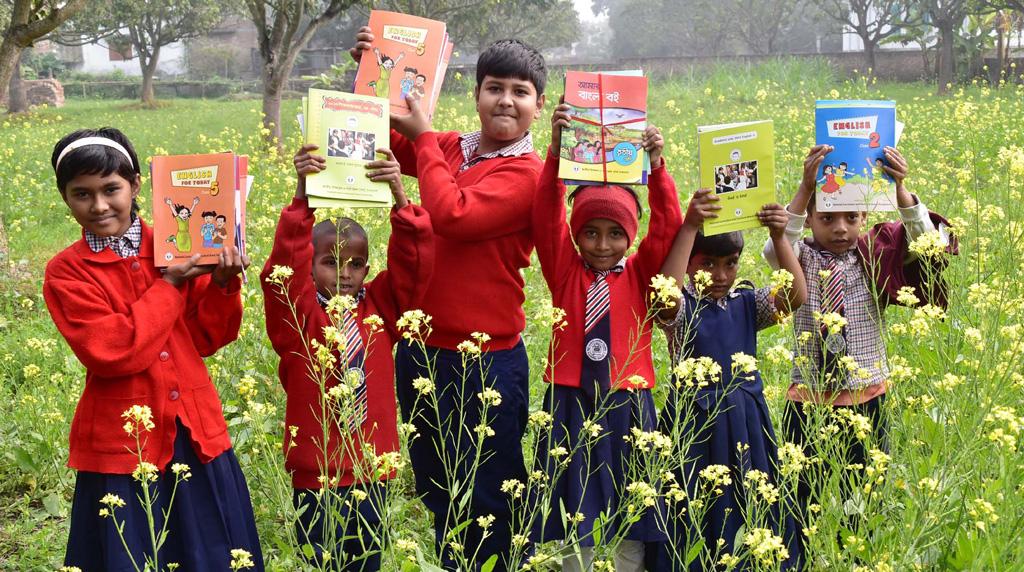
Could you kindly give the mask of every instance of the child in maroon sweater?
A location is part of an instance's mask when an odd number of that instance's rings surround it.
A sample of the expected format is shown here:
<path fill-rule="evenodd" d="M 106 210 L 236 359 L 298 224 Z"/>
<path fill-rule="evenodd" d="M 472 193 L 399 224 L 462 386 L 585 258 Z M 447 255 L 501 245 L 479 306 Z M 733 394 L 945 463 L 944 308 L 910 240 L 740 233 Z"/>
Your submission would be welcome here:
<path fill-rule="evenodd" d="M 531 205 L 542 164 L 534 150 L 529 128 L 543 108 L 546 68 L 541 53 L 516 40 L 501 40 L 488 47 L 478 58 L 474 96 L 481 130 L 471 133 L 435 133 L 415 98 L 409 98 L 410 116 L 392 116 L 391 144 L 405 174 L 418 177 L 422 206 L 431 214 L 437 237 L 437 268 L 444 268 L 427 287 L 421 308 L 434 319 L 426 350 L 404 341 L 395 353 L 398 393 L 404 419 L 415 424 L 420 435 L 409 447 L 418 491 L 434 516 L 438 544 L 449 545 L 445 534 L 467 520 L 474 521 L 453 540 L 463 545 L 463 555 L 474 555 L 479 566 L 496 553 L 500 556 L 495 571 L 518 568 L 518 563 L 506 562 L 511 547 L 511 514 L 506 495 L 499 488 L 508 479 L 527 480 L 521 444 L 527 421 L 529 371 L 525 347 L 519 334 L 525 329 L 523 269 L 529 265 L 533 245 L 530 227 Z M 411 381 L 419 377 L 435 377 L 440 412 L 412 411 L 417 396 Z M 480 361 L 467 368 L 457 346 L 477 331 L 490 335 Z M 488 410 L 488 420 L 481 420 L 481 407 L 476 395 L 485 387 L 499 391 L 502 401 Z M 495 432 L 484 441 L 481 459 L 473 468 L 477 438 L 471 429 L 485 421 Z M 457 502 L 450 491 L 474 483 L 468 510 L 454 510 Z M 369 28 L 361 29 L 352 52 L 356 60 L 375 40 Z M 445 451 L 450 458 L 465 459 L 446 469 L 438 451 Z M 496 521 L 484 534 L 476 519 L 491 517 Z M 451 420 L 440 430 L 430 426 L 437 418 Z M 455 566 L 449 554 L 444 556 L 446 568 Z"/>
<path fill-rule="evenodd" d="M 408 202 L 403 190 L 399 166 L 388 149 L 377 150 L 389 159 L 367 163 L 369 179 L 389 182 L 395 199 L 387 265 L 371 282 L 364 284 L 368 269 L 368 240 L 365 230 L 352 219 L 326 220 L 314 226 L 314 210 L 308 206 L 305 191 L 305 176 L 325 169 L 324 157 L 311 154 L 318 147 L 305 144 L 293 159 L 299 178 L 294 201 L 282 211 L 270 256 L 261 275 L 265 298 L 266 327 L 275 351 L 280 355 L 279 376 L 287 394 L 285 464 L 292 474 L 296 509 L 305 508 L 297 525 L 300 543 L 311 545 L 321 564 L 325 550 L 345 570 L 378 571 L 381 530 L 367 530 L 380 522 L 379 510 L 386 491 L 375 480 L 394 476 L 383 455 L 398 451 L 392 349 L 399 336 L 395 325 L 402 311 L 416 307 L 433 270 L 433 236 L 429 217 L 423 209 Z M 312 341 L 333 347 L 336 364 L 334 371 L 319 377 L 313 374 L 315 358 Z M 324 395 L 340 384 L 347 384 L 352 392 L 339 404 Z M 318 491 L 327 485 L 337 492 L 329 498 L 347 500 L 358 507 L 359 515 L 349 514 L 348 503 L 332 502 Z M 354 299 L 355 309 L 333 310 L 337 295 Z M 353 487 L 369 494 L 362 502 L 348 492 Z M 338 522 L 337 531 L 327 530 L 324 522 Z M 281 267 L 292 268 L 292 275 L 282 279 Z M 330 510 L 342 511 L 341 518 L 324 516 Z M 344 342 L 331 342 L 335 328 Z M 378 456 L 366 457 L 364 444 Z M 325 424 L 330 435 L 324 444 Z M 341 415 L 332 415 L 328 403 Z"/>
<path fill-rule="evenodd" d="M 86 370 L 85 385 L 71 425 L 69 466 L 77 471 L 65 565 L 86 570 L 131 570 L 155 556 L 159 563 L 177 562 L 183 570 L 220 571 L 229 569 L 232 549 L 248 550 L 259 571 L 263 564 L 248 490 L 230 441 L 218 394 L 202 359 L 236 339 L 242 315 L 239 275 L 249 261 L 233 246 L 225 246 L 216 266 L 198 266 L 199 255 L 161 271 L 154 266 L 152 228 L 140 219 L 135 199 L 140 191 L 140 164 L 131 143 L 118 129 L 108 128 L 72 132 L 56 144 L 51 158 L 61 196 L 82 228 L 82 238 L 55 256 L 47 265 L 42 291 L 54 323 Z M 140 456 L 155 472 L 148 486 L 152 501 L 149 515 L 141 500 L 144 491 L 133 473 L 140 465 Z M 135 436 L 124 428 L 128 409 L 136 411 L 134 424 L 143 443 L 141 453 Z M 170 533 L 156 556 L 151 526 Z M 175 486 L 178 475 L 192 475 Z"/>

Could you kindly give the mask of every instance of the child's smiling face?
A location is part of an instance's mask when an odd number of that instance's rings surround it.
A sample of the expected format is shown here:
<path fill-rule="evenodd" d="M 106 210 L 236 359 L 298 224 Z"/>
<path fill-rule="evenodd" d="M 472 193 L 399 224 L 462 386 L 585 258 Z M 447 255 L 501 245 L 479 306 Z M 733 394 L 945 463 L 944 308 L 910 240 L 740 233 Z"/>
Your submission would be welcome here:
<path fill-rule="evenodd" d="M 346 295 L 355 296 L 362 287 L 368 272 L 368 243 L 362 236 L 338 236 L 327 233 L 314 240 L 313 271 L 314 281 L 319 292 L 329 297 L 337 295 Z"/>
<path fill-rule="evenodd" d="M 580 253 L 589 266 L 596 270 L 603 271 L 612 269 L 624 256 L 629 246 L 629 239 L 625 230 L 617 223 L 611 220 L 602 218 L 594 218 L 585 223 L 576 237 L 577 245 Z"/>
<path fill-rule="evenodd" d="M 114 172 L 106 176 L 99 174 L 81 174 L 70 180 L 62 193 L 62 197 L 70 209 L 74 218 L 85 229 L 100 237 L 117 236 L 123 235 L 128 229 L 132 221 L 131 215 L 133 199 L 138 196 L 140 187 L 138 178 L 131 182 Z"/>
<path fill-rule="evenodd" d="M 478 114 L 484 139 L 489 143 L 511 143 L 521 138 L 531 126 L 532 122 L 540 116 L 544 103 L 544 96 L 538 96 L 536 88 L 531 81 L 512 77 L 502 78 L 486 75 L 475 93 Z"/>
<path fill-rule="evenodd" d="M 215 220 L 215 216 L 213 215 L 207 215 L 203 217 L 205 223 L 208 224 L 214 224 Z"/>

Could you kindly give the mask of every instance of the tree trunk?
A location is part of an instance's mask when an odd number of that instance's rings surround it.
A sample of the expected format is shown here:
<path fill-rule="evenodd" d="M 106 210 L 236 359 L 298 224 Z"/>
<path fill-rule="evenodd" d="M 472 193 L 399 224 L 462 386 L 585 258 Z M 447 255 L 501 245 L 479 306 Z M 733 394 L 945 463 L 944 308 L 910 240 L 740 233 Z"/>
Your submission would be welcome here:
<path fill-rule="evenodd" d="M 144 107 L 152 107 L 156 105 L 156 100 L 154 88 L 154 78 L 158 65 L 160 50 L 160 46 L 155 46 L 148 58 L 144 57 L 141 49 L 136 48 L 139 58 L 142 75 L 142 85 L 140 99 Z"/>
<path fill-rule="evenodd" d="M 867 67 L 866 72 L 867 75 L 876 75 L 876 47 L 873 41 L 868 38 L 862 38 L 864 45 L 865 59 L 865 63 Z"/>
<path fill-rule="evenodd" d="M 283 67 L 280 62 L 264 63 L 263 80 L 263 97 L 262 106 L 264 127 L 270 131 L 266 138 L 267 142 L 276 145 L 279 150 L 283 150 L 280 108 L 286 77 L 286 72 L 274 68 Z"/>
<path fill-rule="evenodd" d="M 942 95 L 948 93 L 950 87 L 954 80 L 955 70 L 954 50 L 955 32 L 951 24 L 945 24 L 940 29 L 940 34 L 938 78 L 938 94 Z"/>
<path fill-rule="evenodd" d="M 9 84 L 8 95 L 9 99 L 8 104 L 8 113 L 18 113 L 27 111 L 29 107 L 26 91 L 21 76 L 21 62 L 22 56 L 28 51 L 27 49 L 22 51 L 15 63 L 15 66 Z"/>
<path fill-rule="evenodd" d="M 16 43 L 13 37 L 5 35 L 3 40 L 0 44 L 0 99 L 2 99 L 7 92 L 13 76 L 14 71 L 20 61 L 21 52 L 23 48 Z"/>

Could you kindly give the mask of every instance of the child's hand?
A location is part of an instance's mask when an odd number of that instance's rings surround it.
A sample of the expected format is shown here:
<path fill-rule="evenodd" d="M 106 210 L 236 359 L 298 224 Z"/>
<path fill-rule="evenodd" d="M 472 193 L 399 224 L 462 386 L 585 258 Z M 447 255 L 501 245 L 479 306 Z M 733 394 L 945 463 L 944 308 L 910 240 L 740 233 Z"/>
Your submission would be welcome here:
<path fill-rule="evenodd" d="M 810 149 L 804 162 L 802 178 L 801 184 L 801 188 L 808 192 L 812 192 L 816 190 L 817 184 L 817 174 L 820 167 L 826 156 L 835 149 L 833 146 L 823 144 L 821 145 L 816 145 Z"/>
<path fill-rule="evenodd" d="M 721 210 L 721 206 L 718 203 L 720 199 L 712 193 L 711 189 L 703 188 L 696 191 L 690 201 L 684 219 L 684 225 L 699 229 L 707 219 L 718 218 L 717 211 Z"/>
<path fill-rule="evenodd" d="M 218 286 L 222 288 L 226 288 L 230 279 L 239 274 L 250 264 L 248 257 L 240 254 L 238 250 L 235 246 L 225 246 L 219 257 L 219 263 L 212 271 L 211 280 Z"/>
<path fill-rule="evenodd" d="M 395 200 L 395 207 L 400 209 L 410 204 L 404 192 L 404 188 L 402 183 L 400 166 L 391 150 L 387 148 L 381 148 L 376 150 L 377 154 L 385 156 L 383 160 L 379 159 L 368 163 L 364 166 L 368 169 L 366 175 L 370 180 L 375 182 L 386 181 L 389 185 L 393 196 Z"/>
<path fill-rule="evenodd" d="M 553 110 L 551 121 L 551 152 L 557 155 L 561 154 L 560 146 L 561 144 L 561 133 L 563 128 L 569 128 L 571 121 L 571 105 L 564 103 L 564 95 L 560 97 L 558 105 Z"/>
<path fill-rule="evenodd" d="M 374 36 L 371 30 L 368 26 L 362 26 L 356 34 L 356 43 L 349 51 L 350 55 L 356 62 L 360 61 L 363 51 L 371 49 L 371 44 L 374 40 Z"/>
<path fill-rule="evenodd" d="M 195 277 L 212 272 L 213 266 L 198 266 L 201 254 L 195 254 L 187 261 L 169 266 L 164 270 L 163 279 L 173 286 L 178 287 Z"/>
<path fill-rule="evenodd" d="M 894 181 L 898 190 L 903 186 L 903 182 L 908 173 L 908 166 L 907 162 L 900 152 L 894 147 L 884 147 L 885 163 L 882 168 Z"/>
<path fill-rule="evenodd" d="M 761 210 L 756 214 L 761 223 L 768 228 L 770 237 L 776 239 L 783 237 L 788 221 L 788 214 L 782 205 L 776 203 L 772 203 L 763 206 Z"/>
<path fill-rule="evenodd" d="M 166 197 L 165 199 L 165 203 L 168 205 L 172 205 L 173 203 L 172 199 L 170 197 Z"/>
<path fill-rule="evenodd" d="M 393 114 L 390 115 L 390 122 L 392 127 L 409 141 L 413 141 L 421 134 L 428 131 L 432 131 L 432 127 L 429 119 L 421 107 L 417 99 L 410 94 L 406 96 L 406 102 L 410 110 L 410 114 L 405 116 Z"/>
<path fill-rule="evenodd" d="M 642 137 L 641 144 L 650 157 L 650 163 L 652 169 L 658 168 L 661 164 L 661 158 L 664 147 L 664 139 L 659 128 L 649 124 Z"/>
<path fill-rule="evenodd" d="M 319 148 L 314 144 L 304 144 L 295 154 L 293 161 L 298 176 L 298 180 L 295 197 L 303 199 L 306 195 L 305 188 L 306 176 L 310 174 L 318 173 L 326 168 L 326 159 L 322 156 L 309 153 Z"/>

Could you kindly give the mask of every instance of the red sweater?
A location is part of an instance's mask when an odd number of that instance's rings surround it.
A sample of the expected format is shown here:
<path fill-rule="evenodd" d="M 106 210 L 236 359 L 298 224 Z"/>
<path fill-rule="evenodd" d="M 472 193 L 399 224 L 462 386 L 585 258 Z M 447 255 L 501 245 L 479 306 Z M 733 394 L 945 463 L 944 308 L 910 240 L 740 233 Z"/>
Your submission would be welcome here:
<path fill-rule="evenodd" d="M 609 274 L 611 329 L 610 352 L 611 382 L 621 387 L 631 375 L 641 375 L 652 388 L 656 382 L 651 350 L 651 321 L 643 319 L 647 315 L 651 278 L 659 273 L 683 219 L 674 182 L 663 165 L 651 172 L 648 183 L 651 216 L 647 235 L 638 245 L 636 254 L 627 259 L 624 271 Z M 575 387 L 580 387 L 584 344 L 583 328 L 587 290 L 595 279 L 594 273 L 588 269 L 577 250 L 566 221 L 565 186 L 558 176 L 558 157 L 549 153 L 538 183 L 538 189 L 533 209 L 533 233 L 542 271 L 552 295 L 552 304 L 566 312 L 567 328 L 553 328 L 548 360 L 555 365 L 545 369 L 545 379 L 556 384 Z"/>
<path fill-rule="evenodd" d="M 542 165 L 535 153 L 512 157 L 501 157 L 484 160 L 464 171 L 458 172 L 464 161 L 458 132 L 422 133 L 413 144 L 392 129 L 391 145 L 404 173 L 418 178 L 422 205 L 430 215 L 435 229 L 437 274 L 426 290 L 420 309 L 433 317 L 433 332 L 427 343 L 435 347 L 454 349 L 473 332 L 484 332 L 492 337 L 486 349 L 501 350 L 513 347 L 525 327 L 523 279 L 520 270 L 528 267 L 533 246 L 530 228 L 530 213 L 537 177 Z"/>
<path fill-rule="evenodd" d="M 156 428 L 144 434 L 143 458 L 163 469 L 172 458 L 177 417 L 189 428 L 197 455 L 205 464 L 232 446 L 217 392 L 202 359 L 237 338 L 242 315 L 239 278 L 233 278 L 225 290 L 211 283 L 210 275 L 202 275 L 177 288 L 164 281 L 153 263 L 153 231 L 143 222 L 139 257 L 121 258 L 108 248 L 94 254 L 83 238 L 56 255 L 46 266 L 43 291 L 47 306 L 59 331 L 86 369 L 86 383 L 71 425 L 69 466 L 77 470 L 113 474 L 130 474 L 138 465 L 135 440 L 124 431 L 121 414 L 132 405 L 149 405 Z"/>
<path fill-rule="evenodd" d="M 270 256 L 260 277 L 264 293 L 267 332 L 275 350 L 280 355 L 279 376 L 287 395 L 285 421 L 286 467 L 292 474 L 293 486 L 297 488 L 319 488 L 323 465 L 321 389 L 316 377 L 309 376 L 311 365 L 306 356 L 309 343 L 313 338 L 324 344 L 323 328 L 333 323 L 318 302 L 312 275 L 314 210 L 308 207 L 305 199 L 295 199 L 281 214 Z M 393 346 L 400 337 L 396 329 L 396 322 L 403 311 L 415 307 L 423 293 L 422 284 L 429 281 L 433 266 L 433 236 L 429 216 L 421 207 L 411 205 L 390 214 L 393 230 L 389 244 L 387 268 L 365 285 L 366 294 L 356 309 L 365 348 L 364 366 L 367 388 L 367 419 L 362 428 L 362 439 L 379 454 L 399 450 L 395 403 Z M 333 424 L 328 446 L 331 462 L 326 473 L 330 478 L 339 477 L 339 487 L 355 483 L 354 463 L 362 460 L 361 450 L 355 458 L 343 448 L 337 424 Z M 277 286 L 266 281 L 275 265 L 292 267 L 295 273 L 285 283 L 297 316 L 302 324 L 302 332 L 297 331 L 292 310 Z M 383 329 L 374 334 L 362 321 L 374 313 L 384 321 Z M 292 439 L 288 427 L 297 427 L 297 435 Z"/>

